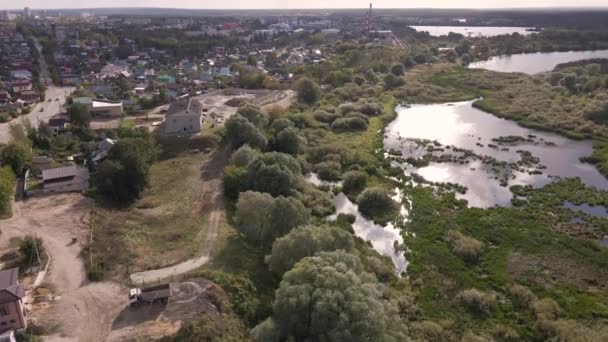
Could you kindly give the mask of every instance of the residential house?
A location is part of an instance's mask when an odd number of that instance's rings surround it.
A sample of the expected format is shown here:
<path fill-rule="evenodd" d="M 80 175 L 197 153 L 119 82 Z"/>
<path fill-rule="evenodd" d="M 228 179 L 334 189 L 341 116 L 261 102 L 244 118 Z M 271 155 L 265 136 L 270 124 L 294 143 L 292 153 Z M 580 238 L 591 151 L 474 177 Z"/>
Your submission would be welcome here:
<path fill-rule="evenodd" d="M 49 119 L 48 124 L 50 128 L 53 132 L 53 135 L 56 136 L 60 134 L 66 130 L 67 129 L 67 125 L 69 122 L 69 118 L 64 113 L 60 113 L 55 115 Z"/>
<path fill-rule="evenodd" d="M 32 90 L 32 84 L 30 80 L 26 79 L 19 79 L 17 80 L 13 80 L 12 83 L 13 92 L 18 93 L 22 91 L 28 90 Z"/>
<path fill-rule="evenodd" d="M 11 330 L 23 329 L 27 327 L 26 314 L 26 310 L 23 302 L 23 298 L 25 295 L 24 287 L 18 281 L 19 268 L 13 268 L 6 270 L 0 271 L 0 332 L 5 332 Z"/>
<path fill-rule="evenodd" d="M 97 164 L 104 160 L 107 156 L 111 148 L 116 142 L 117 141 L 109 138 L 105 138 L 97 144 L 97 149 L 93 156 L 92 157 L 92 163 Z"/>
<path fill-rule="evenodd" d="M 168 108 L 164 123 L 163 130 L 165 134 L 192 134 L 197 133 L 201 130 L 202 124 L 202 106 L 200 102 L 192 98 L 180 100 L 173 103 Z"/>
<path fill-rule="evenodd" d="M 0 90 L 0 102 L 10 102 L 11 98 L 9 93 L 8 92 L 4 90 Z"/>
<path fill-rule="evenodd" d="M 37 92 L 32 90 L 24 90 L 26 91 L 21 91 L 19 95 L 19 98 L 27 104 L 32 104 L 38 101 L 39 100 L 39 96 Z"/>
<path fill-rule="evenodd" d="M 89 181 L 89 172 L 87 168 L 78 167 L 75 165 L 70 165 L 70 166 L 48 169 L 42 171 L 43 187 L 43 193 L 58 192 L 79 192 L 84 190 L 88 187 Z"/>

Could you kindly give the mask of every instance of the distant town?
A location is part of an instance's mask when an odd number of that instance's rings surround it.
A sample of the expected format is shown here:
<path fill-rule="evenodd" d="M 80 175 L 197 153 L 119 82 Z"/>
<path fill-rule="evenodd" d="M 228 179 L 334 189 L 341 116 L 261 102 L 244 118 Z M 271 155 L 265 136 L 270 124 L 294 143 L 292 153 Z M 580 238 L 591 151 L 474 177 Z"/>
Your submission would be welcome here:
<path fill-rule="evenodd" d="M 477 9 L 386 9 L 367 3 L 359 9 L 259 10 L 223 10 L 144 8 L 41 9 L 29 7 L 0 11 L 0 341 L 275 341 L 606 341 L 608 330 L 608 10 L 596 8 Z"/>

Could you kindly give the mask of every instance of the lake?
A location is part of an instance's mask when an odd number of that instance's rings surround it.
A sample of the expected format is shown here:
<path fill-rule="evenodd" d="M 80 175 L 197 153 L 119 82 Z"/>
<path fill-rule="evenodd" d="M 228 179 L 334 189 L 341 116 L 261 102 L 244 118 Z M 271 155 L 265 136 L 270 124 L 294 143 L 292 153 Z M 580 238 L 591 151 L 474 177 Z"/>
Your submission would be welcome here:
<path fill-rule="evenodd" d="M 430 162 L 415 166 L 414 162 L 397 161 L 404 169 L 405 174 L 417 173 L 429 182 L 456 183 L 468 187 L 466 194 L 458 194 L 458 197 L 468 200 L 470 206 L 480 207 L 509 206 L 512 196 L 507 186 L 516 184 L 540 187 L 559 178 L 580 177 L 585 184 L 602 189 L 608 189 L 608 180 L 601 175 L 594 166 L 580 162 L 579 158 L 592 154 L 592 145 L 590 141 L 576 141 L 554 134 L 521 127 L 517 123 L 496 117 L 473 107 L 473 101 L 424 105 L 421 104 L 397 108 L 398 116 L 386 129 L 384 139 L 385 151 L 404 159 L 409 158 L 419 161 L 430 157 Z"/>
<path fill-rule="evenodd" d="M 527 30 L 533 28 L 527 27 L 511 27 L 473 26 L 409 26 L 417 31 L 428 32 L 432 36 L 446 36 L 451 32 L 458 33 L 465 36 L 478 37 L 482 36 L 485 37 L 490 37 L 509 34 L 518 33 L 522 35 L 528 35 L 537 32 Z"/>
<path fill-rule="evenodd" d="M 608 58 L 608 50 L 596 50 L 594 51 L 578 51 L 562 52 L 540 53 L 517 54 L 493 57 L 486 61 L 475 62 L 470 64 L 468 68 L 475 68 L 501 72 L 517 72 L 529 74 L 536 74 L 553 70 L 558 64 L 587 59 L 600 58 Z"/>

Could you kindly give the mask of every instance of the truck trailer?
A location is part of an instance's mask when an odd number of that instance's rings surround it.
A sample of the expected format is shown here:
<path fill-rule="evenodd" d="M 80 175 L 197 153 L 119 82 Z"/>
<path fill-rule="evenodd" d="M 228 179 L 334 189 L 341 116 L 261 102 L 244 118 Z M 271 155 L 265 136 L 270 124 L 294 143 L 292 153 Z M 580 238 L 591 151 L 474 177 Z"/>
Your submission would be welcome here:
<path fill-rule="evenodd" d="M 170 284 L 165 284 L 144 288 L 132 288 L 129 292 L 129 305 L 133 307 L 143 304 L 157 303 L 158 302 L 163 303 L 167 303 L 169 298 L 172 294 Z"/>

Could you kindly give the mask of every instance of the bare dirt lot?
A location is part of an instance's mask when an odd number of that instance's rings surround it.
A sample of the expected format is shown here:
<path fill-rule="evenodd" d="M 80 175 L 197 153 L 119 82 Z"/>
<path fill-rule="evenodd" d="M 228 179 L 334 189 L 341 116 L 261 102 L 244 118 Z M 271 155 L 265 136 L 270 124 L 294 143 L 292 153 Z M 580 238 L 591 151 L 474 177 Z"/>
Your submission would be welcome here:
<path fill-rule="evenodd" d="M 236 112 L 238 108 L 238 101 L 231 104 L 232 100 L 237 99 L 248 102 L 261 108 L 267 110 L 275 106 L 286 108 L 290 106 L 295 97 L 295 92 L 289 90 L 285 91 L 275 90 L 251 90 L 245 89 L 231 88 L 229 89 L 217 90 L 206 94 L 195 97 L 202 105 L 205 110 L 204 115 L 209 115 L 213 118 L 214 117 L 217 124 L 221 124 Z"/>
<path fill-rule="evenodd" d="M 111 332 L 107 341 L 121 341 L 127 339 L 144 341 L 168 335 L 173 334 L 182 326 L 185 321 L 192 320 L 199 314 L 204 312 L 211 313 L 217 313 L 218 309 L 209 301 L 207 292 L 214 284 L 202 278 L 196 278 L 177 283 L 171 284 L 172 295 L 167 304 L 158 303 L 145 305 L 136 308 L 124 307 L 112 323 Z"/>
<path fill-rule="evenodd" d="M 0 221 L 2 233 L 0 237 L 0 246 L 7 246 L 11 238 L 34 234 L 42 239 L 47 252 L 51 258 L 51 265 L 45 281 L 53 290 L 56 299 L 42 309 L 33 311 L 30 316 L 30 320 L 44 327 L 58 327 L 57 331 L 53 330 L 53 335 L 44 339 L 50 341 L 105 341 L 112 321 L 124 305 L 124 292 L 118 285 L 111 283 L 88 283 L 80 256 L 81 245 L 88 237 L 88 222 L 92 201 L 78 194 L 64 194 L 58 195 L 32 198 L 24 202 L 15 203 L 13 207 L 13 218 Z M 73 243 L 73 237 L 77 242 Z"/>

